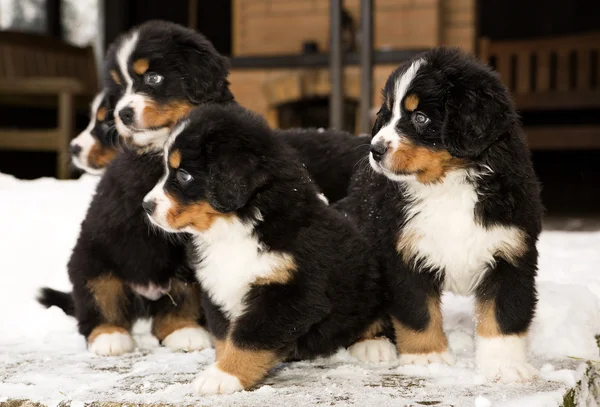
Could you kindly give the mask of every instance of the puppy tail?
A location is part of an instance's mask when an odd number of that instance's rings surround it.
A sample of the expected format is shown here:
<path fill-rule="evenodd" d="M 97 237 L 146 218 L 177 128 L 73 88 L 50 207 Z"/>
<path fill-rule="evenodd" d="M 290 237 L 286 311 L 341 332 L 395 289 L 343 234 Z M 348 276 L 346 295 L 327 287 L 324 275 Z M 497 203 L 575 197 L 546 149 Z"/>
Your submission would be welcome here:
<path fill-rule="evenodd" d="M 47 308 L 54 306 L 61 308 L 66 315 L 73 316 L 75 315 L 75 309 L 74 302 L 71 292 L 65 292 L 59 291 L 46 287 L 45 287 L 40 290 L 37 300 L 40 304 Z"/>

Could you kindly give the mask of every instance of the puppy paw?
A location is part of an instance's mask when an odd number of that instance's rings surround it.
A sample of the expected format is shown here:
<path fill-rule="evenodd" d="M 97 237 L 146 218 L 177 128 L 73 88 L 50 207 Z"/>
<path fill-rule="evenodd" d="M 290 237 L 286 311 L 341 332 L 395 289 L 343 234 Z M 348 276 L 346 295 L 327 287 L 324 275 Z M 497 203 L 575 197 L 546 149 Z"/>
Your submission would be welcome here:
<path fill-rule="evenodd" d="M 537 371 L 534 367 L 527 363 L 515 363 L 511 364 L 501 363 L 483 363 L 480 367 L 481 371 L 489 381 L 504 383 L 521 383 L 529 381 L 537 376 Z"/>
<path fill-rule="evenodd" d="M 348 348 L 349 353 L 358 360 L 364 363 L 370 363 L 391 362 L 397 359 L 397 351 L 395 345 L 386 339 L 380 338 L 382 339 L 370 339 L 357 342 Z"/>
<path fill-rule="evenodd" d="M 193 383 L 194 393 L 198 395 L 225 394 L 229 394 L 243 390 L 243 386 L 237 377 L 223 371 L 215 364 L 213 364 L 208 368 L 197 376 Z"/>
<path fill-rule="evenodd" d="M 118 356 L 130 352 L 134 349 L 134 342 L 132 336 L 127 332 L 116 331 L 111 333 L 102 333 L 94 337 L 88 344 L 88 349 L 95 354 L 102 356 Z"/>
<path fill-rule="evenodd" d="M 163 345 L 173 351 L 184 351 L 189 352 L 197 350 L 202 350 L 211 347 L 211 343 L 210 336 L 204 328 L 197 326 L 199 327 L 189 327 L 178 329 L 167 336 L 162 342 Z"/>
<path fill-rule="evenodd" d="M 435 352 L 424 354 L 401 354 L 399 360 L 401 365 L 426 365 L 434 363 L 441 364 L 454 365 L 454 358 L 451 353 L 447 352 Z"/>
<path fill-rule="evenodd" d="M 524 337 L 513 335 L 495 337 L 477 337 L 476 359 L 479 369 L 486 377 L 490 381 L 507 383 L 516 382 L 525 382 L 530 380 L 537 375 L 537 370 L 527 362 L 526 347 L 526 341 Z"/>

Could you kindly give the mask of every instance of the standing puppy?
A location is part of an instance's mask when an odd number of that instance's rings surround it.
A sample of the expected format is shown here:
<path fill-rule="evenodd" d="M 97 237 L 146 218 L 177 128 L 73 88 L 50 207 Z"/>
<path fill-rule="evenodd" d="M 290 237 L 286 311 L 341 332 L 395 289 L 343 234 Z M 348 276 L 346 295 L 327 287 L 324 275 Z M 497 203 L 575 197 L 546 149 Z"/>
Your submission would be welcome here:
<path fill-rule="evenodd" d="M 303 165 L 279 137 L 274 136 L 262 119 L 237 106 L 212 105 L 196 109 L 174 129 L 165 147 L 165 176 L 146 197 L 143 205 L 152 222 L 168 232 L 190 233 L 198 254 L 196 275 L 205 292 L 204 305 L 209 326 L 216 339 L 217 361 L 197 378 L 194 384 L 196 393 L 229 393 L 249 388 L 260 382 L 270 369 L 282 360 L 330 355 L 339 348 L 349 346 L 380 326 L 382 297 L 378 268 L 355 226 L 323 202 Z"/>
<path fill-rule="evenodd" d="M 534 372 L 526 358 L 526 335 L 534 313 L 536 302 L 535 280 L 538 254 L 536 244 L 541 228 L 542 209 L 539 188 L 518 118 L 508 93 L 496 74 L 480 62 L 453 49 L 438 48 L 421 55 L 392 73 L 383 90 L 383 102 L 374 127 L 369 160 L 371 168 L 357 173 L 350 189 L 350 196 L 339 203 L 338 208 L 353 216 L 372 245 L 373 252 L 383 264 L 391 301 L 389 311 L 394 323 L 397 346 L 403 363 L 452 362 L 443 328 L 439 297 L 444 290 L 476 297 L 477 341 L 476 358 L 478 365 L 489 378 L 510 381 L 530 379 Z"/>

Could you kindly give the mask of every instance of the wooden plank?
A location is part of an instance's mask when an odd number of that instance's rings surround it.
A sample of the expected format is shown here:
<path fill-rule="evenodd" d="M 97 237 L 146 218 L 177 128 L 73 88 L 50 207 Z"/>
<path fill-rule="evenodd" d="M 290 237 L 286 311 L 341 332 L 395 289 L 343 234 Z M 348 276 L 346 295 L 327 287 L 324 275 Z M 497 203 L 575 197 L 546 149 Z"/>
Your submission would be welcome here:
<path fill-rule="evenodd" d="M 511 82 L 511 78 L 510 71 L 511 73 L 510 64 L 511 54 L 507 53 L 502 54 L 496 54 L 496 69 L 500 75 L 501 79 L 505 86 L 510 87 Z"/>
<path fill-rule="evenodd" d="M 551 150 L 574 149 L 593 149 L 600 148 L 600 126 L 589 126 L 539 127 L 526 127 L 525 130 L 529 147 L 531 150 Z"/>
<path fill-rule="evenodd" d="M 577 89 L 582 90 L 586 90 L 591 88 L 590 78 L 591 72 L 591 50 L 588 48 L 582 48 L 577 51 L 577 75 L 576 79 Z"/>
<path fill-rule="evenodd" d="M 568 49 L 559 49 L 556 54 L 557 56 L 557 63 L 556 76 L 557 80 L 556 85 L 558 91 L 565 91 L 569 90 L 569 53 Z"/>
<path fill-rule="evenodd" d="M 0 80 L 0 92 L 14 94 L 57 94 L 63 91 L 67 91 L 75 94 L 83 92 L 83 85 L 76 79 L 71 78 L 49 77 L 37 77 L 35 78 L 23 78 L 7 80 Z"/>
<path fill-rule="evenodd" d="M 531 85 L 530 81 L 531 75 L 531 53 L 527 51 L 522 51 L 517 54 L 517 76 L 516 93 L 531 93 Z"/>
<path fill-rule="evenodd" d="M 550 70 L 551 66 L 550 59 L 550 52 L 547 50 L 541 50 L 536 52 L 537 57 L 536 76 L 536 92 L 541 93 L 546 92 L 550 87 Z"/>
<path fill-rule="evenodd" d="M 42 151 L 57 151 L 57 142 L 59 133 L 57 129 L 41 130 L 33 130 L 22 129 L 18 130 L 0 130 L 0 149 L 13 150 Z"/>
<path fill-rule="evenodd" d="M 70 157 L 69 144 L 73 135 L 75 116 L 74 102 L 72 93 L 63 91 L 59 94 L 58 115 L 58 135 L 56 148 L 58 152 L 57 167 L 57 175 L 59 179 L 64 179 L 68 178 L 70 174 L 69 167 Z"/>
<path fill-rule="evenodd" d="M 579 109 L 596 108 L 600 107 L 600 92 L 591 90 L 586 91 L 554 92 L 521 94 L 515 94 L 514 98 L 517 108 L 521 110 L 568 109 Z"/>

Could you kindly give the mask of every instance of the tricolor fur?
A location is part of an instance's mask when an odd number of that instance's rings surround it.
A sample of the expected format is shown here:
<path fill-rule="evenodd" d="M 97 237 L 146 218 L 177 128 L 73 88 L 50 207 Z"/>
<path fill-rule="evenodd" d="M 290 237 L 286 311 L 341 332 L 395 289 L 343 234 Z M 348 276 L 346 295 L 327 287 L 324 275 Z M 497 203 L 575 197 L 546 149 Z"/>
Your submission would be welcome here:
<path fill-rule="evenodd" d="M 365 242 L 354 225 L 323 202 L 315 185 L 294 153 L 266 125 L 262 119 L 237 106 L 206 105 L 193 111 L 174 131 L 166 145 L 165 158 L 165 175 L 144 200 L 144 206 L 152 223 L 169 232 L 191 234 L 197 253 L 195 272 L 206 294 L 204 303 L 210 330 L 216 336 L 217 361 L 194 382 L 197 393 L 225 393 L 250 388 L 259 382 L 281 360 L 329 355 L 339 348 L 351 345 L 363 337 L 367 331 L 374 337 L 382 312 L 382 291 L 377 264 L 373 260 Z"/>
<path fill-rule="evenodd" d="M 114 125 L 113 113 L 106 93 L 103 91 L 96 95 L 91 105 L 90 112 L 90 121 L 85 130 L 72 140 L 70 145 L 73 164 L 80 169 L 91 174 L 102 174 L 107 166 L 114 158 L 118 151 L 118 134 Z"/>
<path fill-rule="evenodd" d="M 389 311 L 395 327 L 397 345 L 404 363 L 428 363 L 434 361 L 451 361 L 442 324 L 440 302 L 441 292 L 447 290 L 463 295 L 475 295 L 478 340 L 477 361 L 487 377 L 506 380 L 525 380 L 530 378 L 533 370 L 526 362 L 525 335 L 533 317 L 536 303 L 537 238 L 540 232 L 542 211 L 539 188 L 519 121 L 508 92 L 494 72 L 476 60 L 454 49 L 438 48 L 423 54 L 394 71 L 383 88 L 383 102 L 372 132 L 370 168 L 357 172 L 351 186 L 349 197 L 338 203 L 337 208 L 352 216 L 371 243 L 372 250 L 383 265 L 390 298 Z"/>

